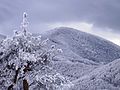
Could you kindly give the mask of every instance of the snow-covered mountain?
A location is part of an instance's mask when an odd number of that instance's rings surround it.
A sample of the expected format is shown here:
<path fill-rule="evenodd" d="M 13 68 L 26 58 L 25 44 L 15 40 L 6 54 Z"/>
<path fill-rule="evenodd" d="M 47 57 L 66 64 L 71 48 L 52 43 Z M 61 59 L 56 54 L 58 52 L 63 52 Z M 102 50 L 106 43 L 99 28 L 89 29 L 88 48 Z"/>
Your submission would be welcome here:
<path fill-rule="evenodd" d="M 71 28 L 67 28 L 63 27 L 61 28 L 57 28 L 53 30 L 46 32 L 42 34 L 44 38 L 49 38 L 50 40 L 50 45 L 53 44 L 54 44 L 58 47 L 63 49 L 63 54 L 58 57 L 54 60 L 54 63 L 53 68 L 57 70 L 58 72 L 67 77 L 73 82 L 74 86 L 71 90 L 120 90 L 120 84 L 119 86 L 120 78 L 119 76 L 120 74 L 119 70 L 120 72 L 119 66 L 120 62 L 119 57 L 120 59 L 120 47 L 116 45 L 111 42 L 99 37 L 83 32 Z"/>
<path fill-rule="evenodd" d="M 27 80 L 28 80 L 28 84 L 34 81 L 35 83 L 30 84 L 30 90 L 33 90 L 33 88 L 40 88 L 34 90 L 40 90 L 43 88 L 42 90 L 57 90 L 59 89 L 47 89 L 52 86 L 49 85 L 52 84 L 53 86 L 57 85 L 63 88 L 58 90 L 120 90 L 120 47 L 116 45 L 111 42 L 97 36 L 96 36 L 70 28 L 62 27 L 61 28 L 57 28 L 53 30 L 51 30 L 41 34 L 43 36 L 37 36 L 40 34 L 33 34 L 33 35 L 24 31 L 14 33 L 17 35 L 11 39 L 9 39 L 2 42 L 1 43 L 1 59 L 0 57 L 1 63 L 1 74 L 3 78 L 1 78 L 0 83 L 1 87 L 2 87 L 6 90 L 5 88 L 16 88 L 17 85 L 21 88 L 22 87 L 21 84 L 16 84 L 16 81 L 20 83 L 22 82 L 16 79 L 19 75 L 25 75 L 25 79 L 24 77 L 20 77 L 25 80 L 22 81 Z M 45 60 L 49 60 L 50 59 L 50 61 L 49 65 L 41 69 L 42 66 L 47 65 L 48 62 Z M 26 67 L 26 63 L 29 64 L 28 62 L 23 62 L 24 61 L 30 61 L 31 68 L 29 65 Z M 17 74 L 18 66 L 19 66 L 21 71 L 18 75 Z M 11 82 L 11 76 L 16 80 L 15 81 L 15 83 Z M 27 72 L 34 70 L 30 73 L 26 75 L 26 70 L 27 68 Z M 6 71 L 6 75 L 10 76 L 8 77 L 4 77 L 4 72 Z M 0 35 L 0 38 L 2 39 L 6 38 L 2 35 Z M 3 83 L 4 79 L 8 80 L 5 84 Z M 40 80 L 44 80 L 41 77 L 45 78 L 45 83 Z M 17 77 L 13 77 L 13 73 L 18 76 Z M 10 70 L 5 70 L 3 69 L 9 69 L 13 71 L 9 72 L 9 71 Z M 57 53 L 58 51 L 63 52 L 58 54 Z M 12 70 L 11 68 L 15 65 L 16 65 Z M 37 85 L 38 81 L 40 81 L 41 82 Z M 22 63 L 17 64 L 19 63 L 17 62 L 22 62 Z M 46 78 L 50 78 L 48 79 L 46 81 Z M 55 81 L 54 85 L 52 83 Z M 37 76 L 36 78 L 36 74 L 37 72 Z M 44 45 L 45 47 L 42 46 Z M 15 54 L 18 53 L 20 54 Z M 53 55 L 56 54 L 58 55 Z M 52 79 L 53 81 L 50 80 Z M 20 90 L 22 89 L 17 89 Z"/>
<path fill-rule="evenodd" d="M 98 62 L 102 62 L 107 63 L 119 58 L 120 58 L 120 47 L 116 45 L 111 42 L 99 37 L 83 32 L 70 28 L 67 28 L 63 27 L 61 28 L 57 28 L 54 30 L 50 30 L 52 31 L 46 32 L 48 33 L 44 35 L 47 36 L 51 41 L 52 42 L 57 45 L 58 45 L 65 51 L 69 49 L 70 51 L 78 56 L 83 57 L 81 58 L 85 58 L 98 63 Z M 67 53 L 68 55 L 68 52 Z"/>
<path fill-rule="evenodd" d="M 115 61 L 109 63 L 109 64 L 101 66 L 98 68 L 94 70 L 90 73 L 86 75 L 83 75 L 85 76 L 79 78 L 79 79 L 73 81 L 73 82 L 75 85 L 76 86 L 72 89 L 70 90 L 120 90 L 120 66 L 119 68 L 120 64 L 120 59 L 116 60 L 113 60 Z"/>

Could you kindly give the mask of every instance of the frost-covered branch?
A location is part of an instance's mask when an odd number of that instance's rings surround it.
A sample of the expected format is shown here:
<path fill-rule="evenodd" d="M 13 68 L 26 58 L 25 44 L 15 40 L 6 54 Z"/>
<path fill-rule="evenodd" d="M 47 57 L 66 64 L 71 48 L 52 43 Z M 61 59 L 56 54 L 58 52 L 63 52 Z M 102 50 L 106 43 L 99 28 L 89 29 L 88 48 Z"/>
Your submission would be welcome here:
<path fill-rule="evenodd" d="M 0 74 L 0 88 L 3 90 L 7 90 L 15 89 L 19 90 L 27 88 L 31 88 L 31 90 L 34 90 L 34 88 L 46 88 L 49 90 L 49 88 L 54 88 L 53 90 L 56 88 L 60 87 L 64 84 L 67 83 L 67 79 L 60 75 L 55 71 L 51 69 L 50 65 L 52 62 L 53 57 L 61 53 L 62 51 L 61 49 L 57 49 L 54 44 L 50 47 L 48 47 L 49 39 L 42 40 L 41 37 L 42 36 L 32 36 L 32 34 L 27 31 L 28 22 L 27 19 L 27 15 L 25 12 L 23 15 L 22 29 L 20 32 L 16 31 L 14 36 L 10 38 L 6 38 L 5 40 L 0 43 L 0 69 L 1 67 Z M 21 84 L 22 83 L 24 84 Z"/>

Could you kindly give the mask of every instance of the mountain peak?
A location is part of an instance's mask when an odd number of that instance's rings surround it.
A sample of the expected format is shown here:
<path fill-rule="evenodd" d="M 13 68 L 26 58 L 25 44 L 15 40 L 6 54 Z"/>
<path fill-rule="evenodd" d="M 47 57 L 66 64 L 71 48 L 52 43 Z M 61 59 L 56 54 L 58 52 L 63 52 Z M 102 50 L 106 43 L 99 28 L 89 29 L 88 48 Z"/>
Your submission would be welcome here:
<path fill-rule="evenodd" d="M 45 33 L 44 36 L 48 37 L 52 41 L 56 42 L 60 44 L 60 43 L 64 46 L 61 46 L 61 48 L 67 46 L 65 47 L 71 50 L 71 51 L 80 56 L 87 59 L 97 62 L 103 62 L 107 63 L 119 58 L 120 58 L 120 47 L 116 45 L 109 41 L 94 35 L 92 35 L 88 33 L 82 32 L 82 31 L 71 28 L 65 27 L 59 27 L 61 28 L 56 28 Z"/>

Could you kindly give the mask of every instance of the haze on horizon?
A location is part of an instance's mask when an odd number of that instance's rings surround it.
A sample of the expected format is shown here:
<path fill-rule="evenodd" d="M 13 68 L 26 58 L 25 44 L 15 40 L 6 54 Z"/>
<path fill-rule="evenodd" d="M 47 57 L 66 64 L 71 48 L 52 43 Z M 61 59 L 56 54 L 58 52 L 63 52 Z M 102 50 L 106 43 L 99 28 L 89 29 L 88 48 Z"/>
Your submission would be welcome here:
<path fill-rule="evenodd" d="M 0 12 L 1 10 L 0 17 L 0 34 L 7 35 L 12 35 L 13 31 L 14 30 L 18 29 L 22 19 L 22 14 L 25 10 L 29 15 L 30 27 L 30 32 L 35 33 L 40 33 L 44 31 L 52 29 L 58 27 L 69 27 L 84 31 L 85 32 L 91 33 L 99 36 L 109 40 L 117 44 L 118 45 L 120 45 L 120 20 L 119 18 L 120 14 L 120 0 L 50 0 L 11 0 L 13 1 L 7 0 L 0 0 Z"/>

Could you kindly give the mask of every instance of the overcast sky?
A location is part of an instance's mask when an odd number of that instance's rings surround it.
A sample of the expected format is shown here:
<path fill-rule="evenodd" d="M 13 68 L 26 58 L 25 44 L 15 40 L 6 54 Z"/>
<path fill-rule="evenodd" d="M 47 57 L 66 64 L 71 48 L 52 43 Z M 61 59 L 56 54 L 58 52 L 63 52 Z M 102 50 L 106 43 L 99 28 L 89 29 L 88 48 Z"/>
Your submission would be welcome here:
<path fill-rule="evenodd" d="M 56 27 L 60 27 L 62 26 L 66 27 L 70 27 L 74 28 L 100 36 L 106 39 L 110 40 L 115 43 L 119 45 L 120 45 L 120 0 L 0 0 L 0 33 L 6 35 L 12 35 L 13 32 L 12 31 L 19 28 L 19 26 L 22 20 L 22 14 L 25 10 L 28 13 L 29 17 L 28 17 L 30 24 L 30 32 L 37 33 L 43 32 L 43 31 L 51 29 Z"/>

